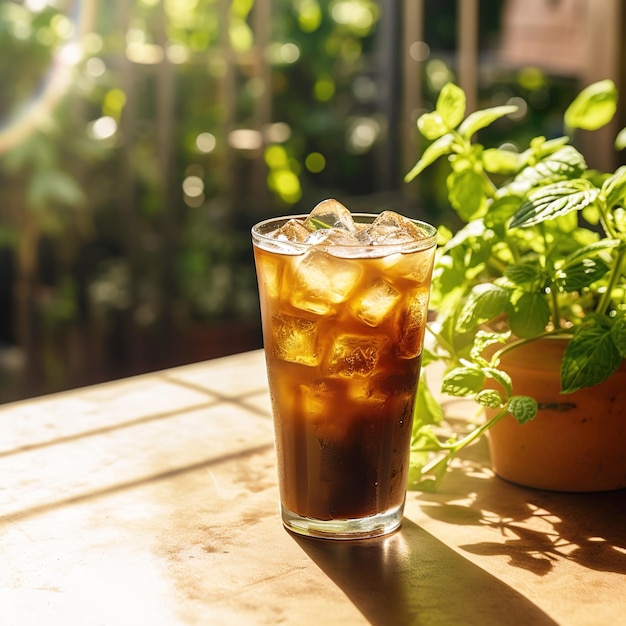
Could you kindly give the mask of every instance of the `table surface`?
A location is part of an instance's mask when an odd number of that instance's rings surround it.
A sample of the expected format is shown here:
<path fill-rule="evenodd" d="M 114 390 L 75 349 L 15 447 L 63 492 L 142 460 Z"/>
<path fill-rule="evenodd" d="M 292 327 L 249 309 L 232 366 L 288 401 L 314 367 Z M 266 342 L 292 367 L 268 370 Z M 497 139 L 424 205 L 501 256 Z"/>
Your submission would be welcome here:
<path fill-rule="evenodd" d="M 569 625 L 626 624 L 626 491 L 598 494 L 559 494 L 516 487 L 492 476 L 485 445 L 479 442 L 452 468 L 437 495 L 409 491 L 402 530 L 382 539 L 340 542 L 299 538 L 284 530 L 279 519 L 271 417 L 262 351 L 255 351 L 0 407 L 0 625 L 187 625 L 236 626 L 285 624 L 398 625 Z M 467 406 L 457 401 L 446 409 L 461 418 Z"/>

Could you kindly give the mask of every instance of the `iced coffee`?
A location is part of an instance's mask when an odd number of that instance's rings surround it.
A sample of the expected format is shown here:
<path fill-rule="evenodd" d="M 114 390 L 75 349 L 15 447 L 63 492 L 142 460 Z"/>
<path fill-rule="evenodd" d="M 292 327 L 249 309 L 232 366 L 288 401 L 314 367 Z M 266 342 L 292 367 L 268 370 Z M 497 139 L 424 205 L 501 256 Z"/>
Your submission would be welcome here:
<path fill-rule="evenodd" d="M 305 535 L 335 538 L 372 537 L 390 532 L 400 525 L 406 492 L 413 407 L 420 367 L 435 247 L 435 229 L 426 223 L 410 220 L 390 210 L 377 215 L 352 214 L 336 200 L 325 200 L 306 216 L 278 218 L 259 223 L 252 230 L 259 289 L 265 352 L 275 428 L 282 520 L 289 529 Z"/>

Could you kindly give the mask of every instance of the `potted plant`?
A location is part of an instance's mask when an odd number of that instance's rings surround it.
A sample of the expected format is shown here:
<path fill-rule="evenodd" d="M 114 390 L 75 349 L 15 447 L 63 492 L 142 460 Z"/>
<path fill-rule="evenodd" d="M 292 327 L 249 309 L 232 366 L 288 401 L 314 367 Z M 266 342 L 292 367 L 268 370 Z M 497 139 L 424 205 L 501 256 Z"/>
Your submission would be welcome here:
<path fill-rule="evenodd" d="M 608 174 L 590 169 L 571 140 L 575 129 L 595 130 L 608 123 L 615 114 L 618 94 L 614 84 L 606 79 L 583 89 L 567 109 L 564 118 L 566 135 L 552 140 L 537 136 L 523 152 L 486 147 L 475 141 L 475 133 L 516 110 L 513 106 L 500 106 L 466 114 L 465 94 L 457 85 L 447 84 L 440 93 L 434 110 L 418 118 L 418 130 L 431 142 L 405 180 L 410 181 L 439 159 L 446 157 L 451 168 L 447 180 L 447 199 L 464 225 L 454 233 L 442 227 L 430 301 L 437 318 L 430 324 L 423 364 L 436 361 L 444 363 L 442 393 L 474 399 L 487 416 L 471 429 L 442 438 L 438 428 L 444 415 L 428 385 L 428 368 L 418 391 L 412 458 L 413 485 L 421 490 L 436 488 L 455 454 L 487 432 L 494 471 L 502 477 L 528 486 L 569 491 L 592 491 L 626 487 L 626 416 L 624 407 L 626 339 L 626 166 Z M 618 148 L 624 147 L 624 130 L 615 141 Z M 514 449 L 500 450 L 501 443 L 512 444 Z M 598 404 L 603 398 L 611 401 L 605 409 Z M 593 434 L 591 427 L 601 426 L 601 435 Z M 527 370 L 535 379 L 525 383 Z M 572 444 L 571 457 L 564 451 Z"/>

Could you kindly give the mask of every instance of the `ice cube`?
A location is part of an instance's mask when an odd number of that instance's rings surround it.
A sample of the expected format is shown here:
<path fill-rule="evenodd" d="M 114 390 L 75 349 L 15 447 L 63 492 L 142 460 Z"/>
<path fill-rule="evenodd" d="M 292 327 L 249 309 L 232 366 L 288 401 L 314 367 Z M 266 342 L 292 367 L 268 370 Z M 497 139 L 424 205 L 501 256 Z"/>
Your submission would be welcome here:
<path fill-rule="evenodd" d="M 348 426 L 348 422 L 340 409 L 344 404 L 341 399 L 345 397 L 345 391 L 349 386 L 346 380 L 328 377 L 317 379 L 308 384 L 298 386 L 296 395 L 298 404 L 297 413 L 304 416 L 311 425 L 313 431 L 317 437 L 321 447 L 325 447 L 333 442 L 341 441 L 345 436 Z"/>
<path fill-rule="evenodd" d="M 272 335 L 273 341 L 272 350 L 275 357 L 281 360 L 313 367 L 319 364 L 320 356 L 317 341 L 317 323 L 311 320 L 284 314 L 277 314 L 272 317 Z"/>
<path fill-rule="evenodd" d="M 353 299 L 352 307 L 356 316 L 365 323 L 371 326 L 377 326 L 383 322 L 391 313 L 394 306 L 400 297 L 400 293 L 382 278 L 378 277 L 366 288 L 362 294 Z"/>
<path fill-rule="evenodd" d="M 430 280 L 435 252 L 435 247 L 430 249 L 418 252 L 394 255 L 397 256 L 396 262 L 392 263 L 390 258 L 387 267 L 393 267 L 393 273 L 413 282 L 421 284 L 430 284 Z"/>
<path fill-rule="evenodd" d="M 354 233 L 338 228 L 330 228 L 326 229 L 320 229 L 310 233 L 307 239 L 308 244 L 324 246 L 331 248 L 334 246 L 357 246 L 362 249 L 362 244 L 356 237 Z"/>
<path fill-rule="evenodd" d="M 375 370 L 382 348 L 387 341 L 387 337 L 377 336 L 365 336 L 342 334 L 337 337 L 333 343 L 328 360 L 329 373 L 345 377 L 360 376 L 368 376 Z"/>
<path fill-rule="evenodd" d="M 344 393 L 345 381 L 331 378 L 319 378 L 308 384 L 299 386 L 298 389 L 301 414 L 314 421 L 332 419 L 334 415 L 336 408 L 337 399 L 341 398 Z"/>
<path fill-rule="evenodd" d="M 350 398 L 354 401 L 370 405 L 376 405 L 381 406 L 387 404 L 394 398 L 401 398 L 402 401 L 411 400 L 415 392 L 415 377 L 408 373 L 406 374 L 388 374 L 369 377 L 361 379 L 355 379 L 351 381 L 348 390 Z"/>
<path fill-rule="evenodd" d="M 418 241 L 424 238 L 425 236 L 421 229 L 412 221 L 393 211 L 384 211 L 378 215 L 376 219 L 366 228 L 362 231 L 362 236 L 366 236 L 371 244 L 376 245 L 388 245 Z"/>
<path fill-rule="evenodd" d="M 404 313 L 400 318 L 398 353 L 398 357 L 409 359 L 418 356 L 422 351 L 428 306 L 429 296 L 429 290 L 425 289 L 418 292 L 411 297 Z"/>
<path fill-rule="evenodd" d="M 356 232 L 356 227 L 350 211 L 342 204 L 334 199 L 326 199 L 317 204 L 305 220 L 305 225 L 311 230 L 330 228 L 337 228 L 351 232 Z"/>
<path fill-rule="evenodd" d="M 355 379 L 350 382 L 348 391 L 349 397 L 352 401 L 371 406 L 383 406 L 387 398 L 387 394 L 383 391 L 379 381 L 368 377 L 366 378 Z"/>
<path fill-rule="evenodd" d="M 263 257 L 259 257 L 258 261 L 259 265 L 259 276 L 264 286 L 262 290 L 269 298 L 274 299 L 278 297 L 280 291 L 281 277 L 283 269 L 283 260 L 277 255 L 263 255 Z"/>
<path fill-rule="evenodd" d="M 311 233 L 307 240 L 307 244 L 315 245 L 332 255 L 341 258 L 362 258 L 364 253 L 362 243 L 357 239 L 356 234 L 339 228 L 331 228 L 327 229 L 320 229 Z"/>
<path fill-rule="evenodd" d="M 300 412 L 309 419 L 314 420 L 324 417 L 327 413 L 327 395 L 333 392 L 327 380 L 319 379 L 310 384 L 304 385 L 299 385 L 298 389 L 300 401 Z"/>
<path fill-rule="evenodd" d="M 302 221 L 294 218 L 291 218 L 279 228 L 271 233 L 270 234 L 271 238 L 281 241 L 285 241 L 293 243 L 300 243 L 305 241 L 312 231 L 308 230 Z"/>
<path fill-rule="evenodd" d="M 309 253 L 305 255 L 295 269 L 293 283 L 289 285 L 291 292 L 290 300 L 292 305 L 302 310 L 308 311 L 321 315 L 325 315 L 331 312 L 334 305 L 346 300 L 360 276 L 362 268 L 356 263 L 335 257 L 322 250 L 313 248 Z"/>

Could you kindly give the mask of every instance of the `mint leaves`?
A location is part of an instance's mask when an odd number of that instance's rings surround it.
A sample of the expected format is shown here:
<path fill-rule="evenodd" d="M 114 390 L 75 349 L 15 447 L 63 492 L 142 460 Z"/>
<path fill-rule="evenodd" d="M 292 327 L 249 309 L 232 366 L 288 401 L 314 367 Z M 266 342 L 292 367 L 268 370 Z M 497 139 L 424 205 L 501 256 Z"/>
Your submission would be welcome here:
<path fill-rule="evenodd" d="M 454 455 L 509 413 L 522 425 L 538 414 L 535 399 L 513 394 L 513 384 L 497 357 L 503 350 L 514 356 L 516 346 L 546 335 L 563 335 L 570 339 L 560 367 L 563 394 L 598 384 L 610 376 L 626 356 L 626 165 L 609 174 L 588 169 L 584 156 L 569 142 L 578 129 L 595 130 L 610 122 L 617 109 L 617 90 L 610 80 L 595 83 L 582 90 L 564 113 L 564 136 L 549 140 L 540 136 L 533 138 L 525 150 L 517 152 L 482 145 L 476 139 L 477 133 L 517 109 L 512 106 L 499 106 L 468 113 L 465 95 L 459 87 L 450 83 L 441 90 L 434 110 L 421 116 L 416 125 L 428 144 L 413 168 L 404 177 L 408 183 L 439 159 L 447 159 L 450 168 L 445 183 L 449 204 L 464 224 L 439 250 L 433 277 L 431 301 L 437 313 L 436 324 L 431 326 L 437 358 L 445 363 L 442 391 L 448 395 L 475 399 L 478 409 L 485 407 L 496 410 L 496 416 L 463 436 L 441 441 L 435 433 L 444 416 L 431 393 L 417 405 L 413 445 L 413 475 L 421 475 L 425 486 L 436 487 Z M 626 146 L 626 128 L 615 139 L 618 150 Z"/>
<path fill-rule="evenodd" d="M 433 420 L 420 397 L 427 392 L 423 391 L 425 380 L 420 381 L 414 419 L 414 428 L 411 449 L 411 466 L 409 480 L 409 488 L 425 491 L 436 491 L 450 463 L 461 450 L 472 443 L 509 413 L 522 425 L 537 416 L 537 404 L 534 399 L 526 396 L 512 395 L 512 388 L 510 379 L 506 373 L 495 368 L 483 361 L 482 365 L 469 364 L 454 369 L 444 377 L 442 391 L 455 396 L 473 397 L 480 406 L 497 410 L 495 416 L 472 430 L 462 438 L 452 437 L 447 440 L 441 440 L 436 434 L 432 426 L 440 423 L 443 417 L 443 413 L 438 413 L 439 418 Z M 485 384 L 494 385 L 486 388 Z"/>
<path fill-rule="evenodd" d="M 541 186 L 531 192 L 515 214 L 508 228 L 536 225 L 546 220 L 555 218 L 573 211 L 580 211 L 595 201 L 600 192 L 592 183 L 582 178 L 562 181 Z"/>
<path fill-rule="evenodd" d="M 603 382 L 616 370 L 621 362 L 624 348 L 622 333 L 620 329 L 612 331 L 612 325 L 608 319 L 604 320 L 600 317 L 590 317 L 590 319 L 580 326 L 573 338 L 569 341 L 563 358 L 561 370 L 562 392 L 569 393 Z M 619 322 L 620 327 L 624 327 L 624 317 Z"/>
<path fill-rule="evenodd" d="M 565 125 L 571 129 L 597 130 L 611 121 L 616 111 L 618 98 L 617 90 L 612 80 L 602 80 L 584 88 L 567 109 L 564 116 Z"/>

